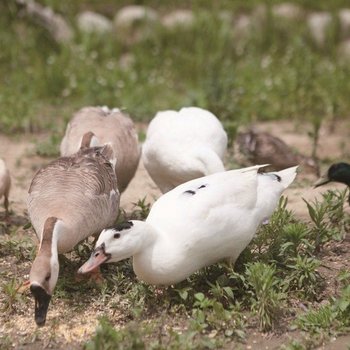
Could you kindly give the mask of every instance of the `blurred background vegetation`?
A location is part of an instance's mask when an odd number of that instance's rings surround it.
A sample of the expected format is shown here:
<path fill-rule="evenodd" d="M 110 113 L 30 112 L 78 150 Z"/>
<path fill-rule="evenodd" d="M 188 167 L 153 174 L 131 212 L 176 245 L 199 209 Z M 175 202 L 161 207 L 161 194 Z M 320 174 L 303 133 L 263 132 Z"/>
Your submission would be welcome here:
<path fill-rule="evenodd" d="M 261 120 L 292 119 L 301 122 L 309 119 L 316 127 L 323 119 L 348 118 L 350 105 L 349 58 L 339 53 L 341 44 L 346 38 L 342 32 L 338 14 L 340 9 L 349 7 L 349 0 L 296 0 L 289 2 L 300 6 L 302 13 L 298 18 L 289 19 L 275 15 L 274 8 L 285 1 L 233 0 L 164 1 L 158 0 L 131 1 L 85 0 L 37 0 L 40 4 L 48 6 L 63 16 L 75 33 L 70 43 L 56 43 L 44 28 L 30 20 L 12 0 L 0 2 L 0 131 L 4 133 L 33 132 L 45 130 L 62 130 L 74 111 L 85 105 L 105 105 L 124 109 L 137 121 L 149 121 L 160 109 L 177 109 L 186 105 L 196 105 L 211 110 L 229 127 Z M 112 31 L 103 33 L 85 32 L 78 29 L 76 17 L 81 11 L 93 11 L 105 16 L 112 21 L 120 9 L 127 5 L 144 5 L 156 11 L 159 19 L 177 9 L 191 9 L 195 19 L 191 26 L 181 25 L 169 28 L 162 25 L 161 20 L 124 31 L 114 27 Z M 308 16 L 318 11 L 327 11 L 332 19 L 328 24 L 322 42 L 315 41 L 308 25 Z"/>

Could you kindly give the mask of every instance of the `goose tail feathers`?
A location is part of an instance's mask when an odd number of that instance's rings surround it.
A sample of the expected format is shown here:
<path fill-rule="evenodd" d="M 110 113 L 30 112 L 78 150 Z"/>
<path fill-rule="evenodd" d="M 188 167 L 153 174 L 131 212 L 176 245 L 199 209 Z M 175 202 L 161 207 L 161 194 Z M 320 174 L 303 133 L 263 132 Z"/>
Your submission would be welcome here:
<path fill-rule="evenodd" d="M 275 175 L 279 176 L 280 180 L 280 182 L 284 188 L 287 188 L 294 180 L 297 174 L 297 170 L 298 166 L 294 166 L 280 171 L 278 172 L 274 172 Z"/>

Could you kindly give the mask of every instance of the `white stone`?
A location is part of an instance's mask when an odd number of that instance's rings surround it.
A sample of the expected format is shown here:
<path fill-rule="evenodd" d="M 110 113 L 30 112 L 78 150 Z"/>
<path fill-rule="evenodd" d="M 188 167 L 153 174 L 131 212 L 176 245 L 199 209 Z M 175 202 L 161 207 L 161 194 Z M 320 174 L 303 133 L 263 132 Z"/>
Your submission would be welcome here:
<path fill-rule="evenodd" d="M 189 27 L 193 25 L 194 21 L 194 16 L 192 11 L 190 10 L 180 9 L 171 12 L 164 16 L 161 21 L 164 26 L 168 28 L 174 28 L 180 26 L 184 26 Z"/>
<path fill-rule="evenodd" d="M 330 13 L 326 12 L 315 12 L 317 13 L 312 13 L 308 16 L 307 23 L 311 36 L 314 40 L 319 46 L 323 46 L 325 44 L 327 31 L 332 21 L 332 17 Z"/>
<path fill-rule="evenodd" d="M 341 43 L 340 44 L 338 48 L 338 52 L 340 56 L 347 60 L 350 60 L 350 39 L 346 40 Z"/>
<path fill-rule="evenodd" d="M 99 33 L 104 33 L 112 31 L 113 25 L 112 26 L 112 21 L 110 20 L 106 17 L 100 14 L 93 12 L 89 11 L 85 11 L 77 15 L 77 24 L 79 29 L 83 32 L 90 33 L 94 32 Z"/>
<path fill-rule="evenodd" d="M 341 9 L 338 14 L 341 31 L 343 37 L 347 37 L 350 36 L 350 9 Z"/>
<path fill-rule="evenodd" d="M 235 37 L 241 39 L 247 36 L 251 33 L 252 27 L 252 20 L 250 16 L 242 14 L 234 20 L 233 29 Z"/>
<path fill-rule="evenodd" d="M 158 15 L 156 11 L 148 7 L 139 5 L 129 5 L 131 6 L 126 6 L 120 9 L 117 13 L 114 18 L 114 23 L 118 30 L 120 28 L 131 27 L 139 22 L 156 22 L 158 19 Z"/>
<path fill-rule="evenodd" d="M 302 8 L 295 4 L 286 2 L 287 3 L 283 3 L 273 6 L 272 9 L 272 14 L 276 17 L 278 17 L 282 19 L 292 20 L 296 20 L 302 18 L 304 13 Z"/>

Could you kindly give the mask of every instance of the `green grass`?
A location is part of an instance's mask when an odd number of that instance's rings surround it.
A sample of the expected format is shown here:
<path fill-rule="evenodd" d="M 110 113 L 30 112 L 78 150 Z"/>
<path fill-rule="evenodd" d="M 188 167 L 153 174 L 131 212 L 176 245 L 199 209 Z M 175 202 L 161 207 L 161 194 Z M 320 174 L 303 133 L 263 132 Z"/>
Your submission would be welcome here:
<path fill-rule="evenodd" d="M 136 120 L 148 121 L 160 109 L 177 108 L 186 105 L 198 105 L 213 111 L 228 125 L 247 123 L 256 120 L 271 120 L 284 118 L 300 120 L 308 119 L 317 126 L 324 118 L 344 118 L 348 116 L 350 87 L 346 80 L 350 73 L 350 65 L 339 58 L 336 51 L 339 40 L 337 24 L 330 30 L 328 45 L 324 48 L 318 48 L 312 43 L 305 24 L 281 21 L 268 15 L 266 23 L 246 37 L 238 37 L 232 30 L 233 25 L 219 19 L 220 10 L 238 11 L 244 9 L 250 14 L 257 1 L 222 2 L 220 6 L 211 6 L 209 1 L 198 1 L 191 4 L 197 15 L 193 28 L 179 28 L 175 30 L 166 30 L 158 24 L 144 39 L 131 45 L 114 34 L 99 36 L 77 34 L 72 45 L 61 46 L 51 41 L 44 31 L 27 20 L 19 18 L 15 7 L 8 2 L 1 5 L 0 36 L 3 48 L 0 53 L 0 130 L 9 133 L 22 131 L 57 130 L 62 132 L 73 111 L 85 105 L 101 105 L 118 106 L 127 110 Z M 72 21 L 82 2 L 45 1 L 62 12 Z M 304 5 L 310 8 L 324 8 L 328 2 L 309 1 Z M 133 59 L 126 68 L 121 67 L 120 60 L 127 55 Z M 149 1 L 149 5 L 153 5 L 161 11 L 165 5 L 158 1 Z M 345 5 L 344 1 L 332 2 L 331 10 Z M 89 6 L 99 8 L 96 2 L 91 1 Z"/>
<path fill-rule="evenodd" d="M 37 153 L 42 156 L 56 156 L 66 123 L 76 109 L 86 105 L 102 105 L 117 106 L 128 111 L 136 121 L 149 121 L 159 109 L 177 108 L 193 104 L 209 109 L 219 116 L 233 139 L 238 126 L 258 120 L 294 119 L 297 123 L 312 122 L 315 141 L 320 125 L 325 119 L 348 118 L 350 105 L 349 64 L 341 60 L 336 50 L 340 40 L 337 22 L 329 29 L 327 46 L 319 48 L 312 41 L 305 24 L 282 21 L 270 16 L 263 26 L 245 37 L 240 37 L 218 15 L 221 10 L 251 14 L 260 1 L 170 1 L 150 0 L 143 3 L 165 13 L 174 8 L 193 8 L 198 18 L 193 28 L 166 30 L 158 24 L 145 39 L 132 44 L 113 34 L 101 36 L 77 34 L 72 44 L 65 46 L 54 43 L 43 30 L 18 15 L 16 8 L 8 1 L 0 4 L 0 43 L 0 131 L 6 133 L 49 131 L 50 135 L 46 142 L 37 144 Z M 146 285 L 135 278 L 130 261 L 104 266 L 103 271 L 106 281 L 102 286 L 74 282 L 74 272 L 88 256 L 91 244 L 80 245 L 68 258 L 70 263 L 61 262 L 61 274 L 55 293 L 55 299 L 73 306 L 77 312 L 93 304 L 112 313 L 101 319 L 94 335 L 85 345 L 86 349 L 114 349 L 117 342 L 120 349 L 200 349 L 239 346 L 249 335 L 252 329 L 277 332 L 297 328 L 318 339 L 349 332 L 349 270 L 343 269 L 338 277 L 339 285 L 332 295 L 325 297 L 327 277 L 322 269 L 329 245 L 342 240 L 349 229 L 349 215 L 342 209 L 347 197 L 346 192 L 328 191 L 320 201 L 307 203 L 310 217 L 308 221 L 298 221 L 286 207 L 287 199 L 281 199 L 279 206 L 267 225 L 263 225 L 256 236 L 238 260 L 235 267 L 219 264 L 203 269 L 177 285 L 162 289 Z M 78 10 L 89 8 L 109 15 L 128 2 L 123 0 L 112 4 L 98 0 L 81 1 L 42 0 L 64 14 L 72 24 Z M 0 241 L 0 254 L 11 257 L 15 263 L 29 265 L 36 248 L 26 239 L 17 239 L 14 233 L 12 238 Z M 3 276 L 1 301 L 7 313 L 16 313 L 30 297 L 17 294 L 18 275 L 10 273 Z M 309 10 L 328 10 L 334 13 L 340 8 L 349 6 L 347 0 L 325 1 L 295 1 Z M 146 218 L 150 208 L 147 197 L 136 202 L 133 213 L 121 213 L 120 218 Z M 291 342 L 287 349 L 308 349 L 308 340 Z M 0 336 L 0 347 L 11 347 L 11 338 Z M 131 57 L 128 67 L 122 67 L 120 60 Z M 269 6 L 285 1 L 268 1 Z M 307 311 L 300 310 L 299 304 L 306 305 Z M 114 313 L 122 314 L 121 319 L 113 318 Z"/>

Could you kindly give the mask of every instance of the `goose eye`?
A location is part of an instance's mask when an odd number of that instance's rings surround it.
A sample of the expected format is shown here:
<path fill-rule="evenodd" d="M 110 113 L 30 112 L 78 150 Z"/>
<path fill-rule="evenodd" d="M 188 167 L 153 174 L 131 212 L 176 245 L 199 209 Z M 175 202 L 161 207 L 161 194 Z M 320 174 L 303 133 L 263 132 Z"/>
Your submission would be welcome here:
<path fill-rule="evenodd" d="M 50 279 L 51 275 L 52 274 L 48 273 L 45 278 L 45 281 L 48 281 Z"/>
<path fill-rule="evenodd" d="M 120 233 L 115 233 L 114 236 L 114 238 L 118 239 L 119 237 L 120 239 Z"/>

